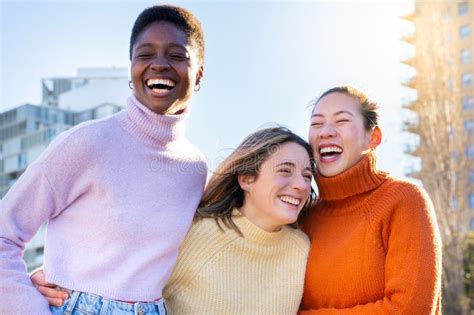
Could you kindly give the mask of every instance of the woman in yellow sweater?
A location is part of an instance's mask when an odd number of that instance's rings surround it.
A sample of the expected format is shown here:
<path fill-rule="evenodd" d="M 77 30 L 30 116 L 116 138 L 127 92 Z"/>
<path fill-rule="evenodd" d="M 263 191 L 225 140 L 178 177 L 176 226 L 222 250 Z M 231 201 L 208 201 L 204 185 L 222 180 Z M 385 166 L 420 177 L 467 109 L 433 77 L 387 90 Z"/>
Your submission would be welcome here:
<path fill-rule="evenodd" d="M 313 170 L 312 150 L 308 143 L 286 128 L 268 128 L 256 132 L 247 137 L 239 146 L 216 170 L 208 183 L 196 215 L 195 220 L 181 247 L 175 268 L 163 293 L 170 314 L 296 314 L 302 299 L 307 256 L 309 249 L 309 241 L 306 235 L 294 226 L 301 211 L 310 207 L 313 200 L 311 185 Z M 62 293 L 44 283 L 44 276 L 39 271 L 32 278 L 42 294 L 56 304 Z"/>
<path fill-rule="evenodd" d="M 382 135 L 378 123 L 378 104 L 372 101 L 362 92 L 350 86 L 343 86 L 327 90 L 315 103 L 312 114 L 309 138 L 314 154 L 318 171 L 316 178 L 320 197 L 303 220 L 302 227 L 311 240 L 301 314 L 439 314 L 441 310 L 441 242 L 432 203 L 423 189 L 408 182 L 396 179 L 376 168 L 375 148 L 380 144 Z"/>

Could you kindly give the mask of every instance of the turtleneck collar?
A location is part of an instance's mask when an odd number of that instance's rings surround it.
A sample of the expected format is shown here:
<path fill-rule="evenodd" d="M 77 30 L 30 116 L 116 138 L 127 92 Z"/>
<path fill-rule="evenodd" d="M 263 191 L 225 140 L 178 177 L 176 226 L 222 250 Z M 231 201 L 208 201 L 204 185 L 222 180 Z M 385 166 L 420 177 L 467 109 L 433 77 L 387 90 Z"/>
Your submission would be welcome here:
<path fill-rule="evenodd" d="M 282 229 L 276 232 L 268 232 L 262 229 L 253 223 L 249 220 L 238 210 L 234 209 L 232 213 L 232 218 L 234 222 L 240 230 L 246 240 L 256 243 L 265 245 L 269 245 L 274 244 L 280 242 L 284 238 L 288 231 L 291 227 L 283 226 Z"/>
<path fill-rule="evenodd" d="M 125 129 L 147 143 L 156 146 L 163 146 L 171 142 L 184 138 L 185 132 L 185 119 L 189 114 L 189 110 L 187 107 L 181 114 L 175 115 L 162 115 L 155 113 L 138 101 L 134 95 L 131 95 L 127 100 L 126 114 L 119 116 L 119 121 Z"/>
<path fill-rule="evenodd" d="M 325 177 L 321 175 L 316 176 L 316 181 L 319 189 L 320 199 L 325 200 L 339 200 L 366 192 L 371 190 L 379 186 L 386 180 L 389 175 L 385 172 L 377 170 L 376 165 L 376 157 L 374 152 L 370 152 L 364 156 L 361 160 L 352 167 L 337 175 L 332 177 Z"/>

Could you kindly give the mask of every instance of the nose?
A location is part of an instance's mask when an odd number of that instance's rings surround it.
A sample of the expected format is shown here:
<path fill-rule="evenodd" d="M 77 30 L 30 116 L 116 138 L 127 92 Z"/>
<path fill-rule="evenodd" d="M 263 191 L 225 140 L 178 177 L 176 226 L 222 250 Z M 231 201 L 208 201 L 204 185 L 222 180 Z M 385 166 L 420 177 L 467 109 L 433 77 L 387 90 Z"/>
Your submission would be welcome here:
<path fill-rule="evenodd" d="M 322 126 L 320 130 L 319 136 L 322 138 L 334 137 L 335 135 L 335 130 L 334 126 L 330 123 L 327 123 Z"/>
<path fill-rule="evenodd" d="M 151 70 L 158 72 L 166 71 L 170 69 L 170 67 L 171 67 L 168 59 L 163 55 L 157 54 L 153 60 L 150 66 Z"/>
<path fill-rule="evenodd" d="M 293 189 L 300 191 L 309 191 L 310 189 L 310 184 L 303 175 L 296 175 L 292 183 Z"/>

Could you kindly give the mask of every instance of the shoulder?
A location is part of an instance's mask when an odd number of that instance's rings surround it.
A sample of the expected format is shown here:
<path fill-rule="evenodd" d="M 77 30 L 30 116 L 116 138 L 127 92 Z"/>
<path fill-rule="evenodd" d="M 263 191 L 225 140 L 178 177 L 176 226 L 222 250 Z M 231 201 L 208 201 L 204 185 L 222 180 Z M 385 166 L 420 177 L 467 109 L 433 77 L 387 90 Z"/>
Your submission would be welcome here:
<path fill-rule="evenodd" d="M 197 163 L 203 165 L 206 169 L 207 170 L 207 160 L 203 153 L 193 144 L 186 138 L 184 138 L 176 143 L 173 148 L 174 151 L 178 151 L 184 160 L 184 161 L 192 163 Z"/>
<path fill-rule="evenodd" d="M 310 245 L 310 241 L 308 237 L 302 230 L 293 228 L 289 226 L 285 226 L 284 228 L 287 229 L 288 237 L 289 243 L 290 241 L 290 246 L 294 246 L 295 249 L 299 252 L 304 255 L 307 255 L 309 251 Z"/>
<path fill-rule="evenodd" d="M 383 201 L 391 201 L 397 204 L 404 205 L 408 205 L 419 206 L 423 205 L 427 206 L 431 206 L 431 200 L 429 196 L 425 190 L 420 186 L 406 180 L 389 177 L 380 187 L 377 192 L 378 196 L 377 197 Z"/>
<path fill-rule="evenodd" d="M 178 258 L 172 274 L 164 290 L 164 296 L 171 296 L 191 283 L 194 278 L 198 276 L 201 270 L 207 265 L 212 262 L 212 258 L 225 253 L 226 245 L 230 244 L 239 237 L 233 230 L 221 230 L 214 219 L 210 218 L 206 218 L 193 222 L 193 223 L 180 248 Z"/>
<path fill-rule="evenodd" d="M 404 225 L 419 225 L 425 223 L 431 226 L 436 226 L 436 214 L 431 199 L 425 190 L 420 186 L 405 180 L 389 177 L 380 187 L 373 192 L 369 207 L 371 214 L 382 219 L 383 221 L 392 222 L 397 222 L 399 218 Z"/>
<path fill-rule="evenodd" d="M 230 242 L 237 239 L 239 236 L 235 231 L 226 227 L 223 223 L 219 223 L 222 228 L 222 230 L 213 218 L 204 218 L 193 222 L 190 229 L 187 234 L 181 247 L 182 255 L 198 255 L 203 257 L 208 255 L 212 255 L 212 252 L 220 249 Z M 195 251 L 197 247 L 199 250 Z"/>
<path fill-rule="evenodd" d="M 208 165 L 207 160 L 202 152 L 195 147 L 188 139 L 184 138 L 169 144 L 166 148 L 166 153 L 173 157 L 172 162 L 176 168 L 180 170 L 180 174 L 184 174 L 189 175 L 198 176 L 204 183 L 207 176 L 208 169 Z"/>

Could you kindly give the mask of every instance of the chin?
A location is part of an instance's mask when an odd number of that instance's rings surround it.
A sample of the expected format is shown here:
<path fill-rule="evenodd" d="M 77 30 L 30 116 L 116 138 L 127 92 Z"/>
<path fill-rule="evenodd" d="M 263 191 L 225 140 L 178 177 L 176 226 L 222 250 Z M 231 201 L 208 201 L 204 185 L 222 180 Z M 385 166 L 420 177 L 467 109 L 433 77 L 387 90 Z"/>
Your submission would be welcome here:
<path fill-rule="evenodd" d="M 320 169 L 318 170 L 321 175 L 325 177 L 332 177 L 338 175 L 346 170 L 347 168 L 340 166 L 339 166 L 334 165 L 330 167 L 325 167 L 324 169 Z"/>
<path fill-rule="evenodd" d="M 286 217 L 286 218 L 281 220 L 282 224 L 281 222 L 282 227 L 283 225 L 287 225 L 292 224 L 296 222 L 298 218 L 298 215 L 295 217 Z M 298 213 L 299 215 L 300 211 L 298 211 Z"/>

